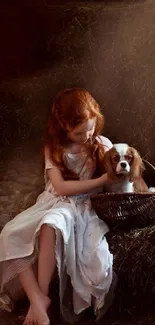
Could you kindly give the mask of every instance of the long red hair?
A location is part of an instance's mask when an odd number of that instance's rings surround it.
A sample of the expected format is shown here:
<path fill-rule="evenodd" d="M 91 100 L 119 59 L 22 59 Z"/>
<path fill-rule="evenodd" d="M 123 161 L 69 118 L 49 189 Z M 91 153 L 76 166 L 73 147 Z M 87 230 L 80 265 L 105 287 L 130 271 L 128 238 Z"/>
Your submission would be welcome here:
<path fill-rule="evenodd" d="M 78 125 L 92 118 L 96 118 L 96 125 L 92 140 L 89 146 L 94 159 L 96 159 L 96 170 L 98 175 L 102 174 L 104 170 L 103 167 L 103 162 L 104 150 L 103 146 L 98 142 L 96 138 L 102 131 L 104 122 L 104 118 L 100 110 L 100 106 L 88 91 L 84 89 L 78 88 L 72 88 L 63 90 L 59 93 L 55 99 L 51 109 L 49 117 L 47 130 L 46 145 L 50 152 L 50 157 L 53 163 L 61 169 L 65 179 L 73 178 L 75 175 L 66 167 L 64 159 L 64 152 L 67 147 L 69 143 L 68 132 L 75 128 Z"/>

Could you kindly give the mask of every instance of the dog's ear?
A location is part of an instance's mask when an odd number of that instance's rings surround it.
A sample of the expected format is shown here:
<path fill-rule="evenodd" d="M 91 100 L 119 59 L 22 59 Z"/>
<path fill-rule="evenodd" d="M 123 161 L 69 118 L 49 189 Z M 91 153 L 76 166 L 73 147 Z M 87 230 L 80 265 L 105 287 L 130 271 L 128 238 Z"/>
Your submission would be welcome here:
<path fill-rule="evenodd" d="M 111 149 L 107 151 L 106 152 L 104 155 L 103 161 L 104 163 L 105 170 L 107 173 L 109 178 L 112 179 L 116 179 L 116 175 L 115 174 L 112 166 L 111 153 Z"/>
<path fill-rule="evenodd" d="M 130 150 L 133 158 L 131 166 L 130 175 L 129 174 L 130 180 L 130 182 L 133 182 L 136 178 L 141 177 L 145 168 L 141 157 L 137 150 L 131 147 Z"/>

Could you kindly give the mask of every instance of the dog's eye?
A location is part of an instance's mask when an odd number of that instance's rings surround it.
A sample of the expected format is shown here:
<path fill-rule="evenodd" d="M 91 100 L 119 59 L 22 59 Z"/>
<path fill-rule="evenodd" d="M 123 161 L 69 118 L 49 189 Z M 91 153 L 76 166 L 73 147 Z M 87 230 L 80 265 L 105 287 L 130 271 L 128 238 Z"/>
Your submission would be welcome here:
<path fill-rule="evenodd" d="M 125 155 L 125 157 L 124 157 L 126 161 L 131 162 L 133 158 L 132 155 Z"/>
<path fill-rule="evenodd" d="M 114 163 L 118 163 L 120 159 L 120 156 L 118 155 L 116 155 L 112 157 L 112 162 Z"/>

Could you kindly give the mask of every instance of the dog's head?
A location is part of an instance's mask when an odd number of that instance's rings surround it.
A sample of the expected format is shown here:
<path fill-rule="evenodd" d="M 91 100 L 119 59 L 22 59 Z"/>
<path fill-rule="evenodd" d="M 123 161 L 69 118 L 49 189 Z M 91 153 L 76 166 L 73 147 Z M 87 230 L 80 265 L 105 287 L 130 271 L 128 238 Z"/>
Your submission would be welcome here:
<path fill-rule="evenodd" d="M 144 165 L 143 164 L 142 159 L 139 154 L 135 148 L 131 147 L 124 143 L 120 143 L 118 144 L 114 144 L 112 148 L 104 154 L 104 163 L 106 171 L 111 179 L 115 179 L 122 178 L 126 176 L 128 176 L 131 182 L 135 180 L 136 178 L 141 176 L 144 169 Z"/>

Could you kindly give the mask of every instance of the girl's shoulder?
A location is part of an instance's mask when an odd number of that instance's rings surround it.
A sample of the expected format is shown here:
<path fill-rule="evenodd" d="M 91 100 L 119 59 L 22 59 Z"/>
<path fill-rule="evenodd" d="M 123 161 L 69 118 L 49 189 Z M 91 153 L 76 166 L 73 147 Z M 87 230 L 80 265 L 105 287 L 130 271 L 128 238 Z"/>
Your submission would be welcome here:
<path fill-rule="evenodd" d="M 113 145 L 111 141 L 106 137 L 101 135 L 99 135 L 98 137 L 97 135 L 97 140 L 102 144 L 103 144 L 105 151 L 107 151 L 113 147 Z"/>
<path fill-rule="evenodd" d="M 52 161 L 51 159 L 50 150 L 48 146 L 46 145 L 44 149 L 44 153 L 45 163 L 45 169 L 55 168 L 56 167 Z"/>
<path fill-rule="evenodd" d="M 44 154 L 47 155 L 48 154 L 49 156 L 50 151 L 48 145 L 45 145 L 44 150 Z"/>
<path fill-rule="evenodd" d="M 51 156 L 49 147 L 48 146 L 47 144 L 44 148 L 44 154 L 45 160 L 50 160 L 51 159 L 50 156 Z"/>

